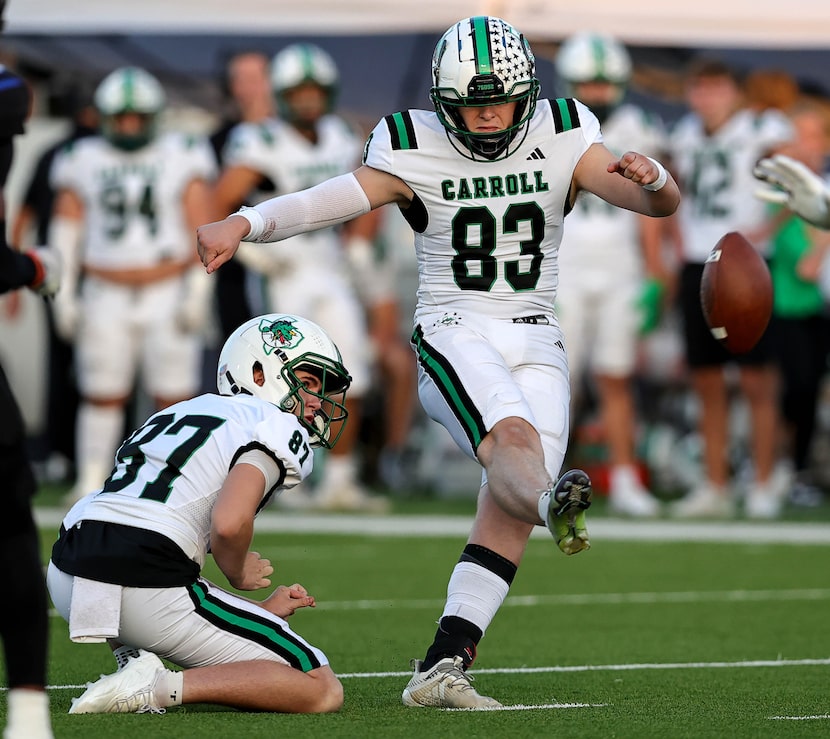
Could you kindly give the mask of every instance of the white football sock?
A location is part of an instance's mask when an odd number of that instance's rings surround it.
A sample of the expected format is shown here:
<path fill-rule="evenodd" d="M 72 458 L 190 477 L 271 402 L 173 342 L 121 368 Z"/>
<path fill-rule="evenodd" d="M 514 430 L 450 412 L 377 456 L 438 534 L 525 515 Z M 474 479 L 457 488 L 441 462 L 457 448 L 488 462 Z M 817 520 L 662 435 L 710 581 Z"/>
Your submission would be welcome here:
<path fill-rule="evenodd" d="M 164 671 L 159 671 L 153 685 L 153 693 L 159 706 L 166 708 L 168 707 L 182 704 L 183 692 L 183 672 L 165 669 Z"/>
<path fill-rule="evenodd" d="M 7 697 L 7 722 L 3 734 L 3 739 L 53 739 L 49 710 L 49 701 L 47 693 L 43 691 L 16 688 L 9 690 Z"/>
<path fill-rule="evenodd" d="M 455 566 L 448 585 L 448 595 L 442 616 L 456 616 L 471 622 L 481 630 L 483 635 L 508 594 L 509 586 L 505 580 L 489 570 L 472 562 L 458 562 Z"/>
<path fill-rule="evenodd" d="M 545 526 L 548 527 L 548 513 L 550 498 L 553 492 L 553 484 L 550 484 L 546 490 L 542 491 L 538 503 L 538 513 Z"/>
<path fill-rule="evenodd" d="M 125 412 L 123 408 L 118 406 L 103 406 L 82 402 L 78 409 L 77 428 L 77 453 L 78 487 L 87 493 L 100 488 L 113 467 L 115 454 L 122 439 Z"/>

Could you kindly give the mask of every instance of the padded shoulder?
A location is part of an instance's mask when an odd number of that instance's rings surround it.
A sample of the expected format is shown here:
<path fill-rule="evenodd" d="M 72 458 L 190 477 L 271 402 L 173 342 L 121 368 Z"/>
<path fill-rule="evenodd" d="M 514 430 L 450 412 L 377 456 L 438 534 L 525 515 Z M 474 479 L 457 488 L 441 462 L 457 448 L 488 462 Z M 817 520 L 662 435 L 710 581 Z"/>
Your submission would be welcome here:
<path fill-rule="evenodd" d="M 578 111 L 574 98 L 554 98 L 548 100 L 553 118 L 556 133 L 561 133 L 581 127 Z"/>
<path fill-rule="evenodd" d="M 387 115 L 384 119 L 389 130 L 393 150 L 409 150 L 418 148 L 418 144 L 411 116 L 408 110 Z"/>

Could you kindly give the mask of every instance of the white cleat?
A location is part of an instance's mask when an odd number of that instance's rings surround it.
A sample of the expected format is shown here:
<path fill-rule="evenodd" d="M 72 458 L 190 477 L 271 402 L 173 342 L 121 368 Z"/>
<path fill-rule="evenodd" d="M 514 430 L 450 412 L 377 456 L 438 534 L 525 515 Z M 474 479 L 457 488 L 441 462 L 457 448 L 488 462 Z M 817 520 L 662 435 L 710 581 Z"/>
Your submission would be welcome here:
<path fill-rule="evenodd" d="M 735 513 L 735 505 L 728 491 L 708 483 L 692 491 L 685 497 L 673 504 L 671 510 L 673 516 L 680 518 L 732 518 Z"/>
<path fill-rule="evenodd" d="M 386 513 L 390 510 L 390 502 L 388 498 L 369 494 L 365 489 L 353 482 L 346 482 L 338 485 L 333 484 L 322 487 L 318 490 L 312 506 L 314 510 L 334 512 L 342 511 L 347 512 L 359 512 L 379 514 Z"/>
<path fill-rule="evenodd" d="M 126 666 L 113 674 L 102 676 L 98 681 L 88 684 L 87 690 L 78 698 L 73 698 L 69 714 L 100 713 L 164 713 L 166 709 L 159 705 L 154 694 L 154 686 L 157 679 L 166 669 L 163 663 L 155 654 L 148 652 L 138 657 L 130 659 Z"/>
<path fill-rule="evenodd" d="M 634 518 L 653 518 L 659 516 L 661 509 L 660 502 L 650 494 L 651 493 L 639 484 L 621 485 L 612 488 L 609 494 L 609 508 L 613 513 Z"/>
<path fill-rule="evenodd" d="M 283 510 L 305 511 L 312 510 L 315 506 L 315 497 L 305 484 L 301 484 L 287 490 L 283 491 L 273 499 L 272 504 L 276 507 Z"/>
<path fill-rule="evenodd" d="M 655 518 L 661 513 L 661 504 L 644 486 L 635 467 L 629 464 L 613 465 L 610 473 L 609 510 L 618 515 L 636 518 Z"/>
<path fill-rule="evenodd" d="M 753 519 L 769 520 L 779 518 L 784 504 L 785 492 L 773 479 L 765 483 L 755 483 L 748 489 L 744 503 L 746 517 Z"/>
<path fill-rule="evenodd" d="M 422 661 L 413 659 L 414 674 L 402 694 L 402 702 L 406 707 L 424 707 L 486 709 L 501 708 L 502 704 L 490 697 L 480 695 L 471 685 L 473 678 L 464 671 L 462 658 L 457 656 L 442 659 L 426 673 L 421 672 Z"/>

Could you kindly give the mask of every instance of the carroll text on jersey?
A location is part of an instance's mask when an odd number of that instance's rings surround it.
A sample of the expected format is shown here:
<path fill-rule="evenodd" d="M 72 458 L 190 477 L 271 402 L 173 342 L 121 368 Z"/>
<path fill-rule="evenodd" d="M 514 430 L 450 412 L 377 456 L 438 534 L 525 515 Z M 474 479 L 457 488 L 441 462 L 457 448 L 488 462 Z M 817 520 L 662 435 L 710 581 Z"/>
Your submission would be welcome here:
<path fill-rule="evenodd" d="M 537 170 L 531 173 L 525 172 L 517 174 L 499 175 L 484 177 L 462 178 L 456 181 L 451 179 L 443 180 L 441 184 L 442 195 L 446 201 L 501 197 L 538 192 L 545 192 L 549 190 L 549 184 L 544 180 L 542 171 Z"/>

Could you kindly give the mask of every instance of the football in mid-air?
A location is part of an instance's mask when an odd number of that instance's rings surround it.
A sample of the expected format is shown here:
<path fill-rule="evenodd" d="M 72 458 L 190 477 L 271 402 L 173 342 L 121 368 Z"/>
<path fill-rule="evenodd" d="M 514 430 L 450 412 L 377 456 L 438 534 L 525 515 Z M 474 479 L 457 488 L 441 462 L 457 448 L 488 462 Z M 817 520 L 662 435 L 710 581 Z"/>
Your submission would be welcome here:
<path fill-rule="evenodd" d="M 773 302 L 773 290 L 770 272 L 764 259 L 754 246 L 739 232 L 729 232 L 720 239 L 711 252 L 704 266 L 700 288 L 700 299 L 704 316 L 713 336 L 733 354 L 743 354 L 752 349 L 764 333 L 771 317 Z"/>

